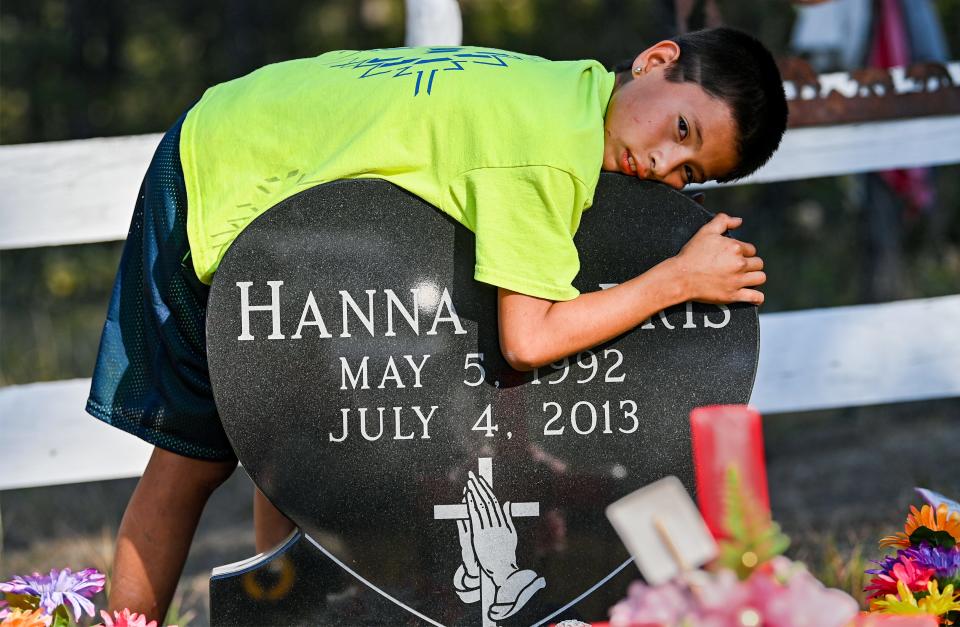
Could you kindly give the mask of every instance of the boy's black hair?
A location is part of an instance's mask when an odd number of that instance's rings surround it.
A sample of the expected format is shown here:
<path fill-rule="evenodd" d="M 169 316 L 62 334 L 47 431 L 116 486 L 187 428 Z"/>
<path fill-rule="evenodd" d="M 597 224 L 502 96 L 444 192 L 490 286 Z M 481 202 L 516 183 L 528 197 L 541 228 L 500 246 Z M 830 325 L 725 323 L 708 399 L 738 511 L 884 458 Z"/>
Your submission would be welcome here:
<path fill-rule="evenodd" d="M 757 40 L 748 34 L 731 28 L 723 27 L 690 32 L 671 39 L 681 48 L 679 58 L 666 69 L 665 78 L 672 82 L 692 82 L 701 86 L 710 96 L 720 99 L 730 107 L 737 130 L 738 163 L 734 170 L 717 180 L 727 182 L 744 177 L 754 172 L 769 160 L 778 147 L 786 127 L 788 111 L 780 73 L 770 52 Z M 617 65 L 613 70 L 630 72 L 632 60 Z"/>

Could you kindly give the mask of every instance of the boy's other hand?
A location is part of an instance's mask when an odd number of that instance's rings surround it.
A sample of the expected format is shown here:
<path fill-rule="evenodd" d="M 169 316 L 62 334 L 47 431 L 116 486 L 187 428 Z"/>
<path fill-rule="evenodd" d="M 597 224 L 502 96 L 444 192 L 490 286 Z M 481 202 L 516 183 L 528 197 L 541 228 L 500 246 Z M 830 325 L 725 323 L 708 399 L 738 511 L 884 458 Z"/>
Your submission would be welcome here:
<path fill-rule="evenodd" d="M 692 237 L 673 260 L 677 267 L 690 300 L 715 304 L 728 304 L 734 302 L 745 302 L 760 306 L 764 299 L 763 293 L 753 288 L 763 284 L 766 280 L 762 261 L 753 245 L 725 236 L 726 231 L 740 227 L 743 219 L 719 213 Z"/>

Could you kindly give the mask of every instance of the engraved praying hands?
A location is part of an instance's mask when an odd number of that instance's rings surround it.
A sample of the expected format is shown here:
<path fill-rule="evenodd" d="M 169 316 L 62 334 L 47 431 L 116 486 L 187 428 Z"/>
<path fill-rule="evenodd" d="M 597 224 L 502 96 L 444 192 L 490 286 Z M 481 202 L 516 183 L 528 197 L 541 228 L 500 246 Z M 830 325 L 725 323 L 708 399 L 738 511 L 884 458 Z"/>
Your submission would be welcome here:
<path fill-rule="evenodd" d="M 536 592 L 545 586 L 544 579 L 531 570 L 522 570 L 517 566 L 516 552 L 518 540 L 513 520 L 512 505 L 509 501 L 500 504 L 486 478 L 470 471 L 462 502 L 466 506 L 467 517 L 457 519 L 458 533 L 462 561 L 454 576 L 454 587 L 461 600 L 467 604 L 483 600 L 483 579 L 493 584 L 493 598 L 483 601 L 484 625 L 495 624 L 486 621 L 500 621 L 518 612 Z"/>
<path fill-rule="evenodd" d="M 509 501 L 501 505 L 486 480 L 470 471 L 465 496 L 469 517 L 469 523 L 472 533 L 467 536 L 471 543 L 475 560 L 498 587 L 502 586 L 504 581 L 518 569 L 516 562 L 517 534 L 512 518 Z M 459 521 L 461 548 L 464 544 L 464 534 L 462 530 L 466 525 L 466 521 Z M 469 573 L 469 563 L 465 560 L 465 564 Z M 463 550 L 465 559 L 468 553 Z"/>

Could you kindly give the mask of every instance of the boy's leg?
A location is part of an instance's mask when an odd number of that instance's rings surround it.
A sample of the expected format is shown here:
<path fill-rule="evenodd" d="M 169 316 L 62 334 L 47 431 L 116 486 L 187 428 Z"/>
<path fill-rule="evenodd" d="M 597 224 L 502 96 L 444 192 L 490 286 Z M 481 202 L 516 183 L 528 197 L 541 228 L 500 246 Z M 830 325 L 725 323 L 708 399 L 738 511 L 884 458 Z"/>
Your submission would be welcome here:
<path fill-rule="evenodd" d="M 211 493 L 231 475 L 237 462 L 212 462 L 187 458 L 156 447 L 148 464 L 128 504 L 119 529 L 113 567 L 109 604 L 110 612 L 126 608 L 146 615 L 147 620 L 163 621 L 177 585 L 201 513 Z"/>
<path fill-rule="evenodd" d="M 295 527 L 294 523 L 275 508 L 259 489 L 255 487 L 254 500 L 254 522 L 256 551 L 260 554 L 271 549 L 287 537 Z"/>

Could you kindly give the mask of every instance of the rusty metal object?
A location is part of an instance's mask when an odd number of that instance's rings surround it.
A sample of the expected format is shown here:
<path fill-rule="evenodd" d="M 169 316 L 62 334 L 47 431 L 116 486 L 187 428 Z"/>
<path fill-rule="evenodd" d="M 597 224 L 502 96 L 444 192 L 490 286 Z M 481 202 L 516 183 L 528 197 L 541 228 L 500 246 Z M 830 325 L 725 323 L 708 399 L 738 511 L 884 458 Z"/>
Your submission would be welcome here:
<path fill-rule="evenodd" d="M 960 114 L 960 79 L 946 65 L 938 63 L 918 63 L 905 68 L 866 68 L 849 72 L 818 75 L 804 59 L 788 58 L 778 62 L 784 82 L 790 114 L 789 126 L 793 128 L 809 126 L 864 122 L 900 118 L 910 118 L 923 116 Z"/>

